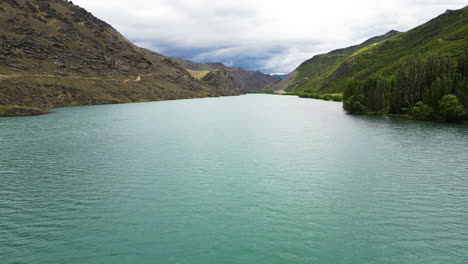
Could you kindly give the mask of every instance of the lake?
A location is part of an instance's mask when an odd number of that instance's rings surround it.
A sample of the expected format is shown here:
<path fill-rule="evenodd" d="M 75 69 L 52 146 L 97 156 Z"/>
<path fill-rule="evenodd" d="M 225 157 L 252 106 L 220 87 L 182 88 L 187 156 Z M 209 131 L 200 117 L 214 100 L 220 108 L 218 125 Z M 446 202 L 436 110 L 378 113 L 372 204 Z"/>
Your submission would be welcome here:
<path fill-rule="evenodd" d="M 0 119 L 0 263 L 113 263 L 376 263 L 422 263 L 468 263 L 468 126 L 414 121 L 373 116 L 353 116 L 345 114 L 340 103 L 298 98 L 293 96 L 248 95 L 243 96 L 116 105 L 55 108 L 52 115 Z"/>

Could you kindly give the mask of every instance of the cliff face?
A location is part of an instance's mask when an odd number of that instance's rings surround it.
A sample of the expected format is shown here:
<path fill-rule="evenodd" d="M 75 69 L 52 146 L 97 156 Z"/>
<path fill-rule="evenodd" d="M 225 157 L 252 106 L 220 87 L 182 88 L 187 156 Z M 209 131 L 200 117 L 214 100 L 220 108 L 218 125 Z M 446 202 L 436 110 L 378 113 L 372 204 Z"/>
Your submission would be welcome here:
<path fill-rule="evenodd" d="M 201 80 L 202 82 L 212 88 L 216 96 L 227 95 L 237 95 L 243 92 L 243 89 L 235 82 L 233 77 L 224 69 L 219 69 L 210 72 L 204 76 Z"/>
<path fill-rule="evenodd" d="M 0 74 L 0 105 L 34 107 L 41 108 L 55 106 L 116 103 L 161 100 L 210 96 L 214 93 L 211 87 L 206 87 L 198 80 L 194 78 L 182 67 L 168 58 L 154 52 L 135 46 L 109 25 L 95 17 L 90 13 L 68 1 L 60 0 L 3 0 L 0 4 Z"/>
<path fill-rule="evenodd" d="M 188 60 L 177 58 L 171 58 L 180 65 L 191 72 L 193 76 L 202 78 L 206 74 L 211 71 L 219 69 L 223 69 L 227 74 L 231 76 L 236 84 L 242 88 L 244 92 L 261 89 L 268 85 L 278 81 L 281 79 L 280 77 L 262 73 L 257 71 L 246 70 L 240 67 L 232 68 L 228 67 L 221 63 L 196 63 Z"/>

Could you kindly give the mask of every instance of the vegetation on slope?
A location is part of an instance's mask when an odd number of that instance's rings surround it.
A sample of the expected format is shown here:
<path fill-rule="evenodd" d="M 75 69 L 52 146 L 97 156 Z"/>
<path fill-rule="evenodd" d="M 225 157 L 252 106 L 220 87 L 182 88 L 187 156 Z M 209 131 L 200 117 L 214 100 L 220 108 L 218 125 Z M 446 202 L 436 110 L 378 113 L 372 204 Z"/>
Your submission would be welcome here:
<path fill-rule="evenodd" d="M 335 79 L 331 80 L 328 87 L 332 89 L 345 89 L 344 98 L 344 109 L 351 113 L 379 113 L 403 115 L 415 119 L 451 122 L 467 121 L 468 94 L 468 7 L 455 11 L 449 11 L 425 24 L 405 33 L 378 44 L 343 63 L 339 68 L 347 70 L 342 74 L 336 74 Z"/>
<path fill-rule="evenodd" d="M 296 95 L 300 97 L 301 98 L 308 98 L 321 100 L 328 101 L 332 101 L 341 102 L 343 101 L 343 97 L 342 94 L 323 94 L 304 92 L 287 92 L 284 94 L 289 95 Z"/>
<path fill-rule="evenodd" d="M 428 22 L 414 29 L 396 36 L 385 41 L 380 42 L 366 49 L 351 57 L 341 64 L 325 81 L 323 91 L 343 91 L 349 81 L 356 80 L 363 80 L 373 75 L 376 75 L 388 78 L 395 75 L 400 65 L 414 55 L 423 56 L 427 56 L 430 54 L 437 54 L 438 57 L 457 56 L 468 47 L 468 7 L 454 11 L 449 11 Z"/>
<path fill-rule="evenodd" d="M 372 38 L 358 45 L 332 51 L 326 54 L 317 55 L 301 64 L 296 70 L 284 79 L 267 87 L 267 89 L 278 90 L 285 90 L 289 92 L 302 93 L 321 93 L 324 82 L 337 68 L 340 64 L 351 56 L 360 52 L 364 49 L 374 44 L 400 34 L 396 31 L 391 31 L 383 35 Z"/>
<path fill-rule="evenodd" d="M 204 70 L 204 71 L 188 70 L 187 70 L 192 76 L 198 80 L 200 80 L 209 73 L 210 73 L 210 71 Z"/>
<path fill-rule="evenodd" d="M 468 119 L 466 111 L 468 107 L 467 59 L 468 35 L 468 7 L 454 11 L 449 10 L 436 18 L 414 29 L 404 33 L 391 32 L 379 38 L 370 40 L 360 45 L 316 56 L 303 64 L 285 79 L 269 87 L 275 89 L 287 89 L 288 94 L 296 94 L 301 96 L 321 99 L 321 94 L 336 94 L 343 93 L 344 107 L 349 113 L 372 113 L 401 115 L 417 119 L 455 122 Z"/>
<path fill-rule="evenodd" d="M 395 75 L 390 78 L 386 78 L 379 75 L 375 75 L 362 81 L 352 81 L 346 86 L 344 97 L 344 109 L 351 113 L 376 113 L 404 115 L 421 120 L 434 120 L 448 122 L 455 122 L 468 120 L 468 77 L 468 50 L 455 57 L 440 57 L 440 55 L 420 56 L 412 56 L 402 63 Z"/>

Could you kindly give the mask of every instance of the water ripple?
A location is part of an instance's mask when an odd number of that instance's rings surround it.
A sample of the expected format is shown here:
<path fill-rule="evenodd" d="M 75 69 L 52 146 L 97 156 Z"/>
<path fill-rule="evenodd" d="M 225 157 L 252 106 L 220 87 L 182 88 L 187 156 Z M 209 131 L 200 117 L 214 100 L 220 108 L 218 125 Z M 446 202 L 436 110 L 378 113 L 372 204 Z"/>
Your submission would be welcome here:
<path fill-rule="evenodd" d="M 468 252 L 468 132 L 467 126 L 428 123 L 379 117 L 352 116 L 344 114 L 340 104 L 285 96 L 250 95 L 240 97 L 88 107 L 60 108 L 52 115 L 29 118 L 0 118 L 0 263 L 311 263 L 466 263 Z"/>

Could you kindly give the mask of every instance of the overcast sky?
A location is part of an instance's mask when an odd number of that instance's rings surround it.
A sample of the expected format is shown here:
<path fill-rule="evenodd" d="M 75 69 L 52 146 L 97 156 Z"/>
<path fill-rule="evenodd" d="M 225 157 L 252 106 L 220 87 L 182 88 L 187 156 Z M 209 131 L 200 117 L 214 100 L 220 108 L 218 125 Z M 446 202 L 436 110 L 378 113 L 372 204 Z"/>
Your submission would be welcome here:
<path fill-rule="evenodd" d="M 393 29 L 401 31 L 405 31 L 423 23 L 442 13 L 447 9 L 458 9 L 468 4 L 468 0 L 288 0 L 284 1 L 274 0 L 121 0 L 117 1 L 101 0 L 74 0 L 74 2 L 110 24 L 136 44 L 166 55 L 180 57 L 199 62 L 222 62 L 229 66 L 239 66 L 268 73 L 288 73 L 295 69 L 299 64 L 315 55 L 335 49 L 357 44 L 371 37 L 383 34 Z"/>

